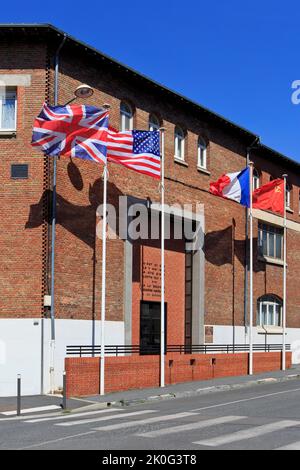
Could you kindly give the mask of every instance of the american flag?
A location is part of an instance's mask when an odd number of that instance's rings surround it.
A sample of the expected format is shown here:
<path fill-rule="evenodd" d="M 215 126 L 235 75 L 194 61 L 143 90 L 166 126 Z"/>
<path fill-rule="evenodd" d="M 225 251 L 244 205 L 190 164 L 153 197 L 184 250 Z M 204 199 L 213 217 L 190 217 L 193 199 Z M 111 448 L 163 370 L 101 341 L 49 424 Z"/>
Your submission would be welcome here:
<path fill-rule="evenodd" d="M 160 135 L 159 131 L 144 131 L 136 130 L 124 132 L 115 132 L 109 129 L 107 143 L 108 147 L 107 154 L 108 161 L 126 166 L 128 168 L 140 173 L 159 179 L 160 177 L 161 162 L 160 151 Z"/>
<path fill-rule="evenodd" d="M 58 156 L 77 157 L 83 159 L 106 163 L 107 149 L 107 135 L 109 115 L 108 111 L 85 105 L 50 106 L 45 103 L 38 117 L 35 119 L 32 138 L 32 146 L 38 148 L 47 155 L 52 156 Z"/>

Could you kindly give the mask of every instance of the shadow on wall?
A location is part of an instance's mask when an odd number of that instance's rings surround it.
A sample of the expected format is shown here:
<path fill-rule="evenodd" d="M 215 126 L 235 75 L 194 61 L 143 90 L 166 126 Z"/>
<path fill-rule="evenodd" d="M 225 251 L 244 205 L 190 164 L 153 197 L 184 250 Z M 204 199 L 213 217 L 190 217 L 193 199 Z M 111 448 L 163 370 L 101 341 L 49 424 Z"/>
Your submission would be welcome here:
<path fill-rule="evenodd" d="M 100 177 L 95 181 L 93 185 L 89 185 L 89 198 L 90 204 L 86 206 L 75 205 L 67 200 L 59 194 L 57 194 L 57 220 L 56 222 L 89 246 L 94 249 L 96 234 L 96 221 L 97 223 L 96 213 L 98 206 L 102 204 L 103 198 L 103 183 Z M 52 213 L 52 190 L 47 190 L 42 195 L 38 203 L 31 205 L 28 220 L 25 226 L 26 229 L 31 229 L 39 227 L 45 222 L 51 225 Z M 68 175 L 71 182 L 76 190 L 82 191 L 84 187 L 83 179 L 79 169 L 71 159 L 68 168 Z M 108 201 L 114 204 L 118 214 L 118 206 L 117 201 L 119 196 L 124 194 L 112 183 L 108 181 Z M 43 209 L 45 203 L 49 208 L 48 214 L 45 215 Z"/>
<path fill-rule="evenodd" d="M 90 259 L 93 271 L 91 281 L 91 307 L 92 333 L 91 344 L 94 345 L 96 341 L 95 331 L 96 309 L 96 277 L 97 255 L 96 246 L 97 242 L 96 231 L 97 217 L 96 212 L 98 207 L 102 204 L 103 198 L 103 183 L 101 177 L 89 186 L 89 200 L 90 204 L 86 206 L 80 206 L 69 201 L 57 193 L 57 223 L 63 227 L 69 232 L 90 247 L 92 251 L 92 255 Z M 35 204 L 31 205 L 29 215 L 25 227 L 27 229 L 33 229 L 39 227 L 45 222 L 51 225 L 52 217 L 52 190 L 47 190 L 42 195 L 39 201 Z M 71 159 L 68 165 L 67 170 L 70 181 L 77 191 L 82 191 L 84 188 L 84 182 L 79 169 Z M 115 204 L 117 215 L 118 213 L 118 197 L 124 194 L 112 183 L 108 182 L 108 202 Z M 44 211 L 45 205 L 48 209 L 47 215 Z M 49 270 L 47 276 L 50 276 Z M 77 307 L 80 308 L 80 302 Z"/>
<path fill-rule="evenodd" d="M 205 236 L 205 259 L 210 263 L 216 266 L 222 266 L 228 264 L 234 264 L 234 258 L 238 259 L 242 265 L 245 265 L 245 250 L 246 244 L 245 240 L 235 240 L 234 226 L 232 225 L 222 230 L 209 232 Z M 254 267 L 253 265 L 254 272 L 265 272 L 265 263 L 258 262 L 254 262 Z M 257 253 L 258 238 L 253 238 L 254 254 L 254 261 L 257 257 Z M 249 246 L 248 248 L 248 254 L 249 252 Z"/>

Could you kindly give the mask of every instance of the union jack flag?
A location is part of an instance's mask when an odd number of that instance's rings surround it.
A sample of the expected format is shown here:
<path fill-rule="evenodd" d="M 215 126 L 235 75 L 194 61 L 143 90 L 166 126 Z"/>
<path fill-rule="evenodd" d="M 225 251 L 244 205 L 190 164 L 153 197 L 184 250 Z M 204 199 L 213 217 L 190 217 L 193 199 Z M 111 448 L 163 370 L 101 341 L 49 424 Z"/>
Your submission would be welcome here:
<path fill-rule="evenodd" d="M 115 132 L 110 128 L 107 138 L 107 147 L 108 145 L 107 155 L 108 161 L 126 166 L 128 168 L 143 174 L 159 179 L 161 170 L 160 143 L 160 135 L 159 131 L 143 131 L 137 130 L 122 132 Z"/>
<path fill-rule="evenodd" d="M 32 146 L 38 148 L 48 156 L 58 156 L 77 157 L 83 159 L 106 163 L 107 147 L 107 135 L 109 115 L 108 111 L 85 105 L 49 106 L 45 102 L 39 116 L 35 119 L 32 140 Z"/>

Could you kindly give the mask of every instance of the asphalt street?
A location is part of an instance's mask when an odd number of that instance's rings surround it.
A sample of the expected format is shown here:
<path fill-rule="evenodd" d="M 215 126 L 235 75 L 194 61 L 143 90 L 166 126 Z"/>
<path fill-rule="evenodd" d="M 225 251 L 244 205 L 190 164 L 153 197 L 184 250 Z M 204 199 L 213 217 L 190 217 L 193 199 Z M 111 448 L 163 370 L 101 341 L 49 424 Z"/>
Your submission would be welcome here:
<path fill-rule="evenodd" d="M 34 413 L 18 418 L 7 417 L 0 420 L 0 449 L 34 449 L 39 450 L 50 449 L 137 450 L 217 450 L 221 449 L 244 450 L 263 450 L 300 449 L 300 379 L 289 382 L 257 386 L 247 389 L 216 393 L 196 397 L 168 400 L 162 400 L 152 403 L 120 408 L 115 407 L 63 415 L 58 412 Z"/>

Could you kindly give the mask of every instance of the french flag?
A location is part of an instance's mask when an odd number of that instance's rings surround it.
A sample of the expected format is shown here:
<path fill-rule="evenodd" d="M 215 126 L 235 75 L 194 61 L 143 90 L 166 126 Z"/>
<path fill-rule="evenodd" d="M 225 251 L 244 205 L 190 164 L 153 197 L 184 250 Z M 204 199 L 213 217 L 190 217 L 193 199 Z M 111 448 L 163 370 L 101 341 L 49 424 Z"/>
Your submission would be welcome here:
<path fill-rule="evenodd" d="M 210 183 L 210 193 L 220 197 L 233 200 L 246 207 L 250 207 L 250 170 L 247 166 L 245 169 L 240 172 L 225 174 L 219 178 L 217 182 Z"/>

